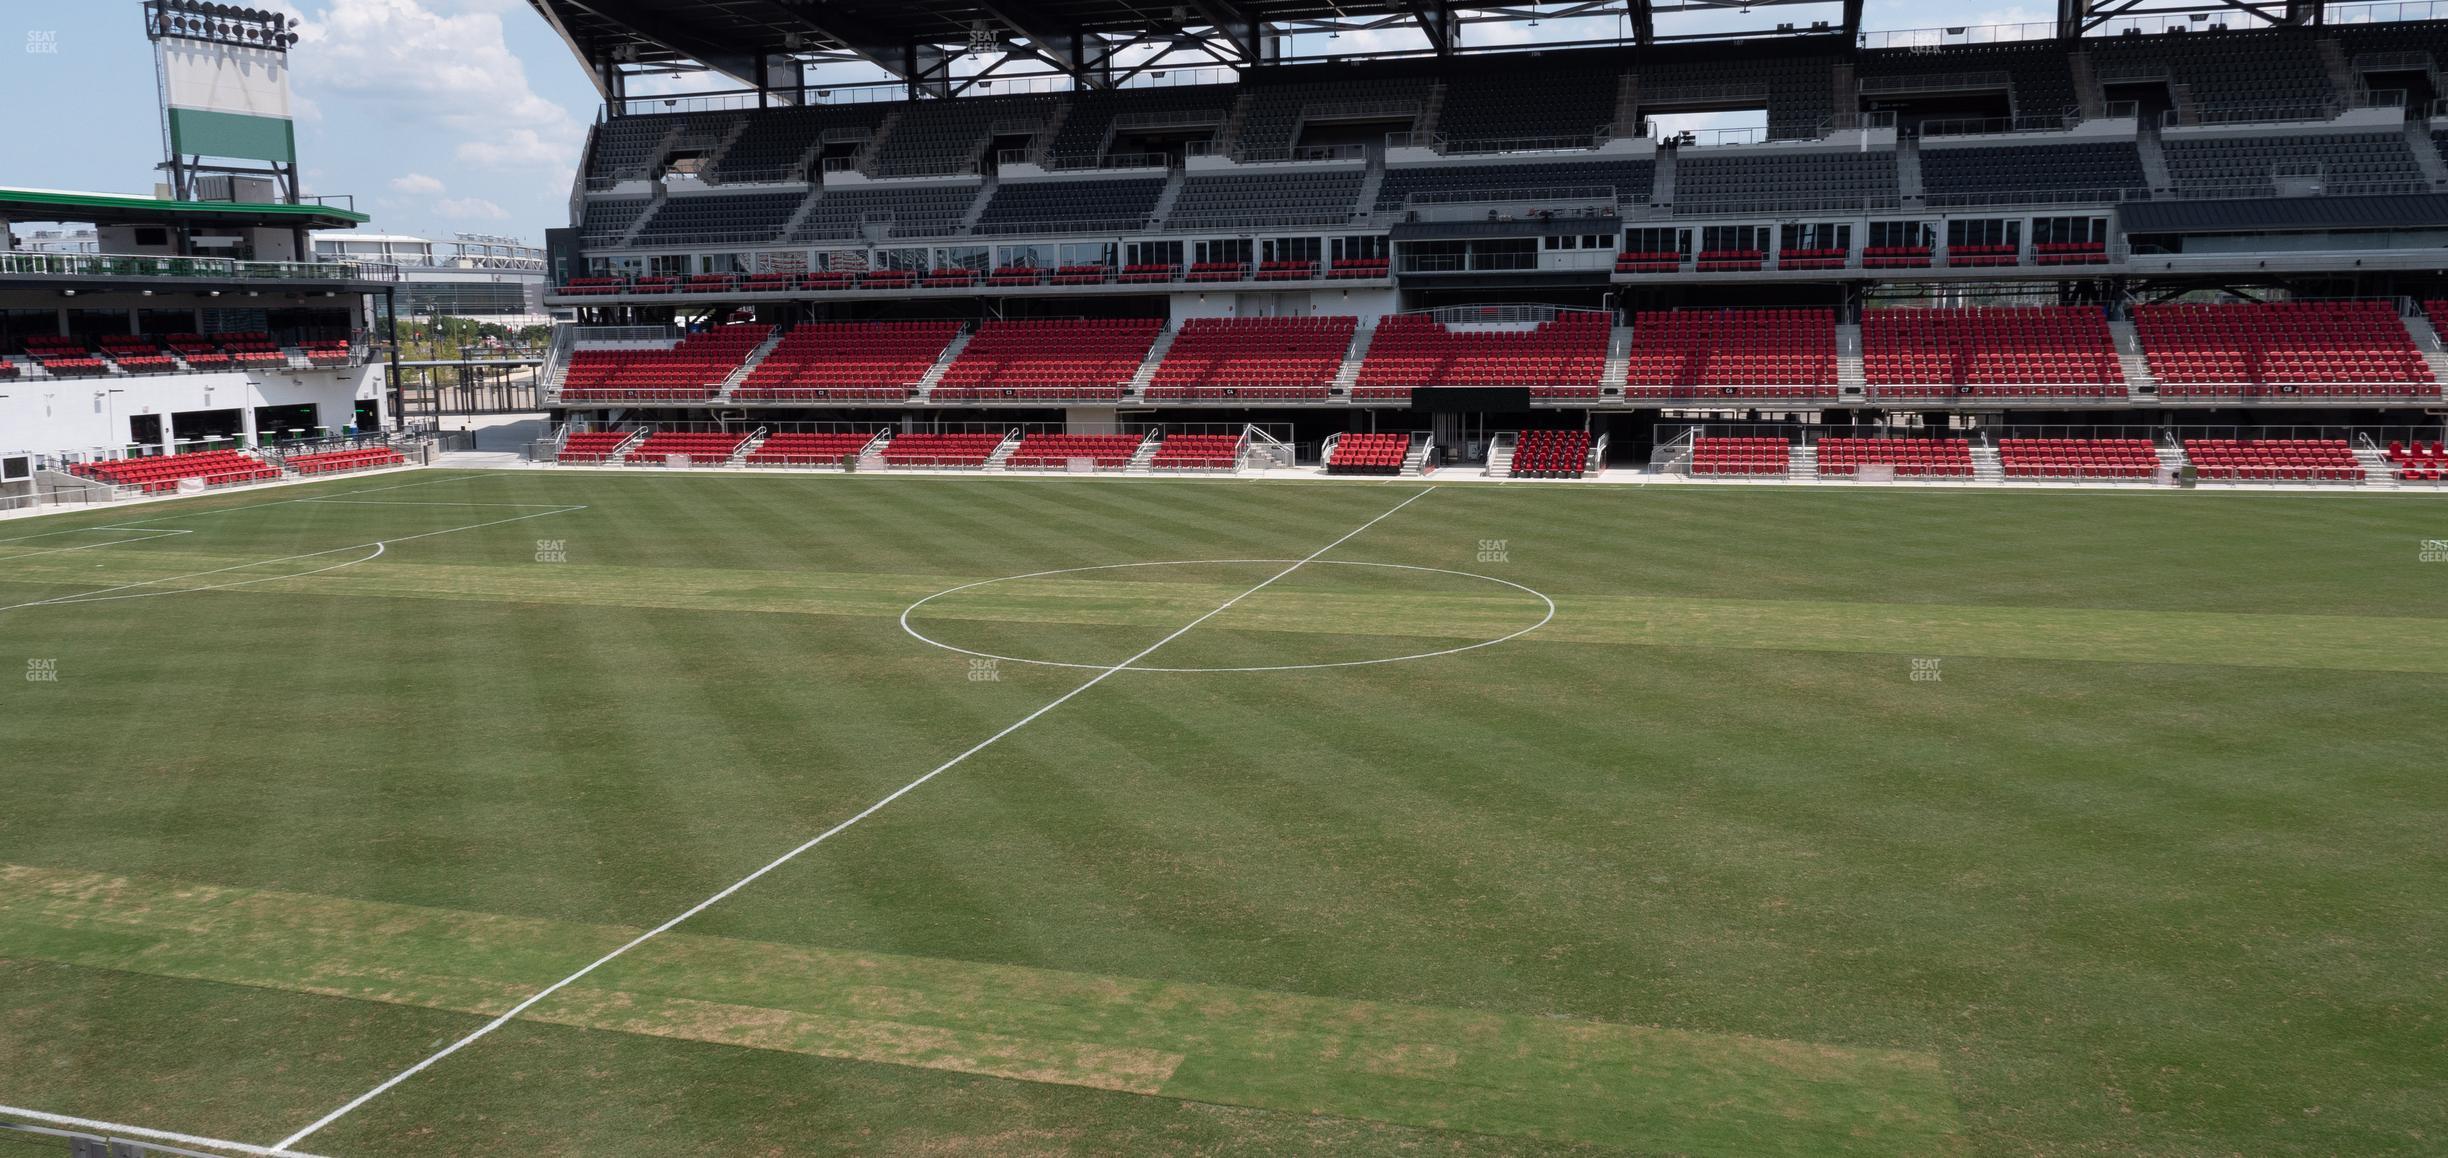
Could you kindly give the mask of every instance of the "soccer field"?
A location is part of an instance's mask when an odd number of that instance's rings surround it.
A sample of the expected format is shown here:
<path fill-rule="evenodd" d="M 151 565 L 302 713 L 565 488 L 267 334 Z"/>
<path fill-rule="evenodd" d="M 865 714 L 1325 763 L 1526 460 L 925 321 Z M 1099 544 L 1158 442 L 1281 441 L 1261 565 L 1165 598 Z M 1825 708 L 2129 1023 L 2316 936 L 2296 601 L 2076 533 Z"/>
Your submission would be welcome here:
<path fill-rule="evenodd" d="M 2448 516 L 2420 496 L 1527 486 L 419 471 L 0 524 L 0 1097 L 0 1105 L 318 1154 L 1395 1153 L 1792 1155 L 2437 1153 L 2448 1139 L 2448 797 L 2437 730 L 2448 674 L 2448 564 L 2421 561 Z"/>

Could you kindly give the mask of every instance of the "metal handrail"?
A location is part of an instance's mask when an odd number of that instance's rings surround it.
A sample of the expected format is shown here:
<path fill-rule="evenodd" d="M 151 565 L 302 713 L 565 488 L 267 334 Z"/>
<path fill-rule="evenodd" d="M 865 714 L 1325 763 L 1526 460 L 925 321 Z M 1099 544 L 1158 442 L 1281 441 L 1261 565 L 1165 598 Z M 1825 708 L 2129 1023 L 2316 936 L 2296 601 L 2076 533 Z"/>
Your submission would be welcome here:
<path fill-rule="evenodd" d="M 1581 202 L 1601 202 L 1612 204 L 1618 202 L 1618 187 L 1611 184 L 1518 189 L 1460 190 L 1425 190 L 1410 193 L 1402 204 L 1408 208 L 1437 205 Z"/>
<path fill-rule="evenodd" d="M 2011 82 L 2011 75 L 2001 69 L 1949 73 L 1895 74 L 1860 77 L 1857 83 L 1859 94 L 1865 96 L 1934 91 L 1958 91 L 1969 88 L 2007 87 Z"/>
<path fill-rule="evenodd" d="M 1139 233 L 1148 231 L 1150 219 L 1143 215 L 1052 221 L 1038 220 L 999 222 L 979 222 L 972 229 L 977 235 L 1011 236 L 1035 233 L 1054 235 L 1085 233 Z M 1064 236 L 1063 241 L 1072 241 L 1077 239 Z"/>
<path fill-rule="evenodd" d="M 253 278 L 295 280 L 341 280 L 395 282 L 401 280 L 401 267 L 397 264 L 347 260 L 308 262 L 248 261 L 226 258 L 99 254 L 10 253 L 0 253 L 0 274 L 29 276 L 159 277 L 170 278 Z"/>

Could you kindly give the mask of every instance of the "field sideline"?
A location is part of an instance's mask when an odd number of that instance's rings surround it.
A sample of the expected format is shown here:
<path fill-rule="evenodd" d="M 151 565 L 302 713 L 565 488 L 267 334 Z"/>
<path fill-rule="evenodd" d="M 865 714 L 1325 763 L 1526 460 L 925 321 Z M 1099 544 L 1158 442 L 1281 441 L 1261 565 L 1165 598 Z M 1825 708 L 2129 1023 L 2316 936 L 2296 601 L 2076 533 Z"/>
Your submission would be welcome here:
<path fill-rule="evenodd" d="M 2448 809 L 2433 727 L 2448 680 L 2448 565 L 2421 558 L 2448 523 L 2405 496 L 1569 487 L 425 471 L 1 523 L 0 703 L 0 1104 L 324 1154 L 598 1153 L 2416 1154 L 2447 1139 Z M 666 932 L 666 923 L 761 869 L 765 874 Z"/>

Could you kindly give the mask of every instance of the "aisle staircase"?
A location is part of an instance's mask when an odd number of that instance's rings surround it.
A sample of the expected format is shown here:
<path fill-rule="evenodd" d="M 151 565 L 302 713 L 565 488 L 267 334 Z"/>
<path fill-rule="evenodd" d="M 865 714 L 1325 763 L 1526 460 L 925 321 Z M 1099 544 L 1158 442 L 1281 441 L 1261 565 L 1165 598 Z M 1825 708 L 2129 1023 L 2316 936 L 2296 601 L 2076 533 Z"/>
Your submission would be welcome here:
<path fill-rule="evenodd" d="M 1816 481 L 1819 477 L 1817 470 L 1817 453 L 1815 445 L 1796 445 L 1790 453 L 1787 475 L 1788 481 Z"/>
<path fill-rule="evenodd" d="M 939 384 L 946 371 L 951 367 L 974 335 L 975 331 L 965 329 L 949 343 L 936 362 L 920 379 L 913 392 L 913 399 L 923 401 L 930 397 L 932 389 Z"/>

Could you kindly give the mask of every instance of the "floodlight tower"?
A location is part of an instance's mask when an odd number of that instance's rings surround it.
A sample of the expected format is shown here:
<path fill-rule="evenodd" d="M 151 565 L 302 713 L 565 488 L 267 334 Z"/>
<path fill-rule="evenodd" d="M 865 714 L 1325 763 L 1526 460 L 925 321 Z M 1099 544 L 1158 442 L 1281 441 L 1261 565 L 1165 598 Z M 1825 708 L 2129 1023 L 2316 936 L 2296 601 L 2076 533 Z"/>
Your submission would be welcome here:
<path fill-rule="evenodd" d="M 284 13 L 198 0 L 144 0 L 146 33 L 155 46 L 157 85 L 163 116 L 165 161 L 162 165 L 176 200 L 300 201 L 294 126 L 291 117 L 288 53 L 300 38 Z"/>

